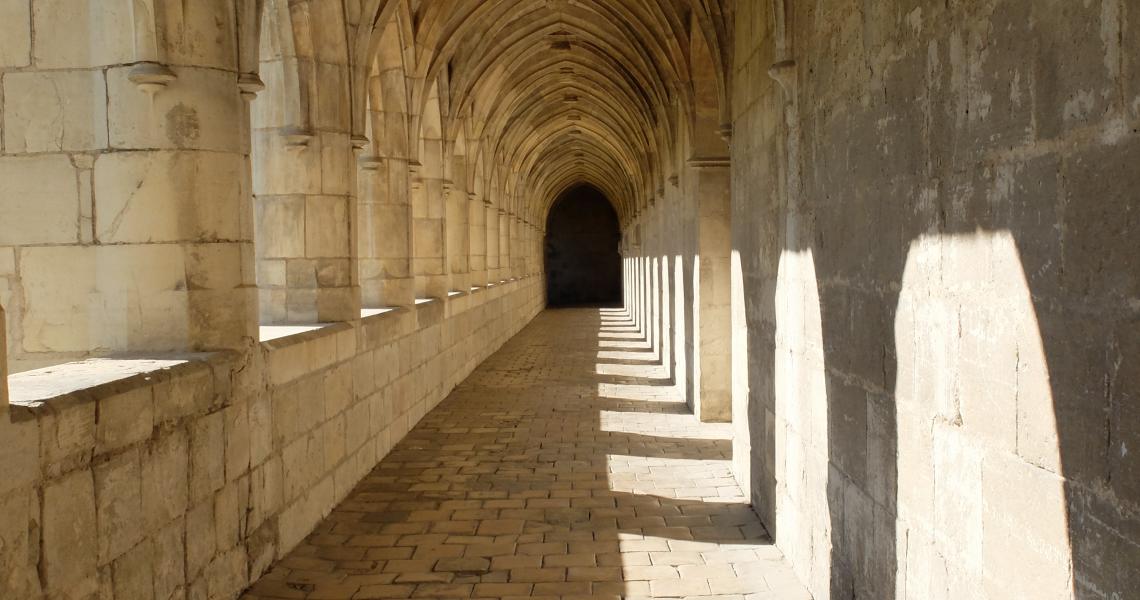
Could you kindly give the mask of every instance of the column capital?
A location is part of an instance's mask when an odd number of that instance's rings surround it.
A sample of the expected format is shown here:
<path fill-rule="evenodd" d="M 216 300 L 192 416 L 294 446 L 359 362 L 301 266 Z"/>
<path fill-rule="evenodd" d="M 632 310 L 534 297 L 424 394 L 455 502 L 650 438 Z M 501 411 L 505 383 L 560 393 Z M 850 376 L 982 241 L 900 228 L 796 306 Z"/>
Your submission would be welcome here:
<path fill-rule="evenodd" d="M 258 94 L 266 89 L 266 86 L 257 73 L 243 73 L 238 76 L 237 84 L 242 98 L 248 101 L 254 100 Z"/>
<path fill-rule="evenodd" d="M 768 75 L 780 85 L 786 95 L 790 96 L 794 93 L 795 89 L 796 61 L 792 59 L 787 59 L 772 64 L 768 70 Z"/>
<path fill-rule="evenodd" d="M 363 155 L 358 160 L 358 164 L 361 169 L 368 170 L 378 170 L 381 164 L 384 162 L 384 158 L 374 155 Z"/>
<path fill-rule="evenodd" d="M 363 135 L 353 135 L 350 140 L 350 143 L 354 150 L 355 151 L 363 151 L 368 145 L 370 141 L 368 137 Z"/>
<path fill-rule="evenodd" d="M 307 147 L 315 136 L 310 129 L 297 126 L 283 128 L 280 133 L 286 139 L 286 147 L 293 149 L 301 149 Z"/>
<path fill-rule="evenodd" d="M 128 79 L 146 93 L 152 95 L 164 89 L 173 81 L 177 79 L 177 75 L 167 66 L 160 63 L 147 61 L 135 64 L 128 73 Z"/>
<path fill-rule="evenodd" d="M 690 168 L 703 169 L 728 168 L 732 165 L 730 157 L 724 156 L 711 156 L 701 157 L 691 157 L 686 163 Z"/>

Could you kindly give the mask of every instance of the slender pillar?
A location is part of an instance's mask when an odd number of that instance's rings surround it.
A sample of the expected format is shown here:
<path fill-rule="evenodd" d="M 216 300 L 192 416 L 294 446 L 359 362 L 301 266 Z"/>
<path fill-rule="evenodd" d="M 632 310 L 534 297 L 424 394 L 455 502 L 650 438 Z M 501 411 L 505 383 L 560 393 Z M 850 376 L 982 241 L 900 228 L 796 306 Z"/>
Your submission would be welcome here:
<path fill-rule="evenodd" d="M 659 303 L 660 299 L 658 273 L 658 249 L 661 241 L 657 227 L 658 215 L 659 211 L 655 207 L 651 207 L 648 216 L 649 233 L 647 246 L 646 267 L 648 299 L 648 311 L 647 338 L 654 353 L 660 353 L 660 316 Z"/>
<path fill-rule="evenodd" d="M 487 213 L 482 200 L 475 193 L 469 193 L 467 202 L 469 234 L 469 277 L 468 286 L 484 286 L 487 281 L 487 225 L 486 221 Z"/>
<path fill-rule="evenodd" d="M 7 379 L 8 378 L 7 351 L 6 320 L 3 306 L 0 306 L 0 418 L 2 418 L 8 406 L 9 402 Z"/>
<path fill-rule="evenodd" d="M 411 306 L 414 301 L 414 283 L 411 272 L 410 221 L 408 162 L 404 159 L 367 156 L 361 158 L 359 214 L 360 232 L 359 254 L 362 306 L 368 308 L 380 308 L 392 306 Z"/>
<path fill-rule="evenodd" d="M 510 236 L 511 228 L 510 230 L 511 215 L 505 210 L 499 209 L 498 221 L 499 245 L 500 253 L 496 279 L 502 281 L 510 278 L 511 257 Z"/>
<path fill-rule="evenodd" d="M 523 240 L 523 229 L 524 225 L 522 219 L 517 215 L 513 215 L 510 220 L 510 228 L 511 235 L 510 239 L 512 260 L 511 264 L 510 277 L 517 278 L 522 277 L 525 273 L 525 254 Z"/>
<path fill-rule="evenodd" d="M 343 81 L 350 77 L 348 65 L 333 63 L 311 54 L 273 56 L 259 66 L 272 86 L 253 103 L 253 187 L 257 241 L 257 280 L 260 292 L 260 318 L 262 323 L 303 323 L 347 321 L 360 317 L 360 294 L 357 264 L 357 167 L 354 153 L 363 149 L 366 139 L 353 139 L 346 115 L 324 109 L 340 90 L 314 87 L 313 96 L 295 106 L 297 90 L 287 89 L 288 82 L 307 86 L 306 74 L 317 73 Z"/>
<path fill-rule="evenodd" d="M 690 160 L 692 192 L 697 200 L 698 267 L 694 273 L 697 311 L 695 329 L 697 355 L 695 367 L 694 412 L 702 421 L 725 422 L 731 420 L 731 335 L 731 270 L 730 265 L 731 243 L 730 211 L 731 207 L 729 162 L 727 158 Z"/>
<path fill-rule="evenodd" d="M 489 202 L 485 202 L 486 237 L 487 249 L 487 282 L 491 284 L 497 283 L 499 279 L 500 252 L 500 239 L 499 230 L 500 222 L 498 209 Z"/>
<path fill-rule="evenodd" d="M 671 376 L 673 359 L 673 334 L 672 319 L 673 315 L 670 276 L 670 250 L 676 242 L 675 234 L 670 228 L 669 217 L 672 211 L 665 208 L 670 205 L 663 199 L 660 221 L 660 229 L 662 236 L 662 242 L 658 250 L 659 262 L 659 268 L 661 319 L 661 332 L 660 339 L 662 364 L 667 376 Z"/>
<path fill-rule="evenodd" d="M 442 144 L 440 140 L 425 139 L 422 143 L 424 164 L 418 170 L 418 182 L 413 178 L 413 246 L 415 250 L 413 264 L 416 280 L 416 297 L 444 298 L 450 290 L 450 285 L 446 260 L 446 207 L 445 184 L 450 185 L 442 176 Z"/>
<path fill-rule="evenodd" d="M 445 186 L 446 218 L 447 239 L 446 249 L 448 268 L 450 275 L 450 289 L 456 291 L 466 291 L 469 287 L 470 256 L 469 199 L 465 186 L 466 175 L 458 165 L 453 172 L 454 181 Z"/>

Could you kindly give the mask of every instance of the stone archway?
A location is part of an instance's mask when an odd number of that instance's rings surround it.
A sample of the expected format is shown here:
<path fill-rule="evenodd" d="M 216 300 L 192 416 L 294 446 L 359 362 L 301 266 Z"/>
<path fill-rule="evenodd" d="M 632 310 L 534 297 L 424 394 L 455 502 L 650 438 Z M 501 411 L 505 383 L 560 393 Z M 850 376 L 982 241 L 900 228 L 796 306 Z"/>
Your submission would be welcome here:
<path fill-rule="evenodd" d="M 591 304 L 615 304 L 621 302 L 621 258 L 618 251 L 621 235 L 617 216 L 611 204 L 602 193 L 593 187 L 581 186 L 567 191 L 553 206 L 548 217 L 545 245 L 545 269 L 547 280 L 547 302 L 549 306 L 561 306 Z"/>

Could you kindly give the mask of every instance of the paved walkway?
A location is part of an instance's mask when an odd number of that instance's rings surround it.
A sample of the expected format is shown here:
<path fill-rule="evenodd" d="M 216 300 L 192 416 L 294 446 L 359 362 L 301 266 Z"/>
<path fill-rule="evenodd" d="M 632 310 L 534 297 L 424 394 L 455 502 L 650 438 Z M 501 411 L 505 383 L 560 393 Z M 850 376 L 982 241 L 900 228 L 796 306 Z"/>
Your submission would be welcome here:
<path fill-rule="evenodd" d="M 700 598 L 797 600 L 810 598 L 768 537 L 731 476 L 729 427 L 697 423 L 664 378 L 664 371 L 619 308 L 547 310 L 473 373 L 408 435 L 313 533 L 246 593 L 244 599 L 501 598 L 573 597 L 590 598 Z"/>

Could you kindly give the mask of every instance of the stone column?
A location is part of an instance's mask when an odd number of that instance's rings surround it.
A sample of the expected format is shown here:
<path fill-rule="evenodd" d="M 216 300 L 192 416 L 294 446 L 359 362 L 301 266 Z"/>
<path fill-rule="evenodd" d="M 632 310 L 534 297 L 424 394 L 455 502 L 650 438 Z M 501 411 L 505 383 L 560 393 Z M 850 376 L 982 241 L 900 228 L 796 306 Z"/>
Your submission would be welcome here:
<path fill-rule="evenodd" d="M 544 239 L 541 229 L 536 224 L 528 224 L 528 232 L 530 244 L 530 250 L 529 254 L 531 258 L 528 275 L 535 275 L 541 273 L 544 268 L 543 243 Z"/>
<path fill-rule="evenodd" d="M 469 288 L 470 242 L 468 196 L 465 185 L 466 175 L 458 165 L 453 173 L 454 181 L 444 187 L 446 210 L 446 223 L 447 233 L 446 248 L 448 268 L 450 275 L 450 290 L 466 292 Z"/>
<path fill-rule="evenodd" d="M 656 353 L 658 349 L 658 325 L 659 321 L 658 298 L 658 289 L 656 276 L 657 264 L 657 251 L 660 241 L 657 229 L 658 211 L 655 207 L 655 200 L 650 198 L 646 212 L 646 239 L 645 264 L 646 286 L 646 322 L 645 335 L 650 347 Z"/>
<path fill-rule="evenodd" d="M 510 242 L 512 260 L 511 262 L 510 277 L 519 278 L 525 274 L 525 247 L 523 243 L 523 232 L 524 224 L 520 216 L 516 215 L 511 216 L 510 223 Z"/>
<path fill-rule="evenodd" d="M 148 11 L 113 10 L 90 0 L 35 2 L 35 10 L 6 11 L 0 65 L 3 70 L 3 152 L 0 163 L 0 268 L 21 295 L 8 306 L 14 324 L 13 359 L 40 362 L 121 351 L 144 352 L 199 350 L 242 347 L 257 337 L 249 176 L 249 116 L 241 94 L 258 86 L 238 69 L 234 4 L 211 0 L 165 12 L 160 22 Z"/>
<path fill-rule="evenodd" d="M 423 140 L 424 158 L 431 164 L 417 165 L 413 177 L 412 193 L 413 233 L 413 266 L 416 279 L 416 296 L 422 298 L 445 298 L 450 288 L 446 262 L 446 211 L 445 181 L 439 168 L 442 154 L 442 142 L 438 140 Z"/>
<path fill-rule="evenodd" d="M 470 256 L 469 257 L 469 277 L 468 286 L 484 286 L 487 281 L 487 213 L 483 201 L 473 193 L 469 193 L 467 205 L 468 215 Z"/>
<path fill-rule="evenodd" d="M 392 306 L 412 306 L 415 298 L 414 285 L 411 273 L 410 220 L 408 182 L 408 162 L 404 159 L 367 156 L 361 158 L 359 215 L 360 231 L 359 256 L 362 304 L 366 308 L 380 308 Z"/>
<path fill-rule="evenodd" d="M 663 339 L 666 331 L 665 302 L 665 294 L 663 288 L 662 267 L 664 260 L 664 248 L 667 242 L 666 233 L 663 226 L 664 221 L 663 190 L 659 190 L 655 205 L 653 216 L 653 225 L 655 242 L 652 257 L 653 303 L 654 307 L 653 336 L 654 347 L 664 362 L 666 348 Z"/>
<path fill-rule="evenodd" d="M 626 310 L 627 315 L 631 310 L 632 305 L 631 260 L 631 246 L 630 242 L 631 232 L 630 224 L 626 224 L 622 230 L 622 238 L 620 243 L 622 266 L 622 279 L 623 283 L 622 288 L 623 306 Z"/>
<path fill-rule="evenodd" d="M 354 217 L 358 208 L 352 192 L 352 147 L 348 136 L 332 132 L 302 133 L 275 130 L 259 132 L 259 138 L 266 147 L 259 153 L 255 169 L 258 275 L 261 299 L 261 320 L 265 323 L 303 323 L 348 321 L 359 317 L 359 292 L 357 280 Z M 278 139 L 265 139 L 266 134 Z"/>
<path fill-rule="evenodd" d="M 0 306 L 0 418 L 2 418 L 8 406 L 9 402 L 7 378 L 8 377 L 7 356 L 6 320 L 3 306 Z"/>
<path fill-rule="evenodd" d="M 689 160 L 691 189 L 697 200 L 698 268 L 694 274 L 697 312 L 695 316 L 694 339 L 697 354 L 694 367 L 694 412 L 704 422 L 728 422 L 731 418 L 731 224 L 730 217 L 731 205 L 729 160 L 725 158 Z"/>
<path fill-rule="evenodd" d="M 498 273 L 500 257 L 499 242 L 499 216 L 498 209 L 488 202 L 485 203 L 486 236 L 487 250 L 487 283 L 497 283 L 499 279 Z"/>
<path fill-rule="evenodd" d="M 634 253 L 635 299 L 635 324 L 638 328 L 638 330 L 644 332 L 644 303 L 645 297 L 644 288 L 645 284 L 644 271 L 644 241 L 642 233 L 642 216 L 639 209 L 634 226 L 636 234 L 636 245 Z"/>
<path fill-rule="evenodd" d="M 669 216 L 674 212 L 668 209 L 673 204 L 663 197 L 659 202 L 662 210 L 659 220 L 659 229 L 662 240 L 658 251 L 659 261 L 658 272 L 661 315 L 660 320 L 661 324 L 660 339 L 662 365 L 667 375 L 671 374 L 673 361 L 673 334 L 672 319 L 673 315 L 669 265 L 671 249 L 676 242 L 676 232 L 670 228 Z"/>
<path fill-rule="evenodd" d="M 261 323 L 305 323 L 349 321 L 360 317 L 360 295 L 357 264 L 357 166 L 355 154 L 368 144 L 365 138 L 352 139 L 347 115 L 337 108 L 341 82 L 350 77 L 348 65 L 328 62 L 331 58 L 319 54 L 315 56 L 278 56 L 261 63 L 262 72 L 271 85 L 269 90 L 253 103 L 253 184 L 257 239 L 257 280 L 261 299 L 260 314 Z M 303 94 L 285 84 L 301 73 L 311 73 L 315 90 L 305 103 L 296 97 Z"/>
<path fill-rule="evenodd" d="M 641 311 L 641 279 L 640 266 L 641 262 L 640 253 L 641 255 L 639 224 L 635 213 L 630 229 L 632 233 L 632 240 L 630 248 L 630 277 L 631 291 L 630 316 L 634 325 L 640 325 Z"/>
<path fill-rule="evenodd" d="M 623 271 L 623 304 L 628 312 L 632 304 L 631 295 L 631 273 L 630 254 L 626 243 L 623 241 L 622 247 L 623 249 L 622 255 Z"/>
<path fill-rule="evenodd" d="M 499 223 L 499 248 L 500 252 L 496 280 L 500 281 L 510 279 L 511 256 L 510 237 L 511 229 L 510 224 L 511 220 L 511 216 L 505 209 L 499 209 L 498 221 Z"/>

